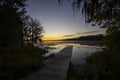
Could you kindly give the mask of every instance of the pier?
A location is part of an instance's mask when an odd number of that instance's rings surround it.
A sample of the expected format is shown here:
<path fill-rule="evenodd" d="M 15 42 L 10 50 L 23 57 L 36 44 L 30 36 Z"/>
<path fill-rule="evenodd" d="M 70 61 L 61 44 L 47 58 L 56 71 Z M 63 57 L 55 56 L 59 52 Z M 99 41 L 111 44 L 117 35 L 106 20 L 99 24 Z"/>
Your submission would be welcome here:
<path fill-rule="evenodd" d="M 45 62 L 46 65 L 38 71 L 30 75 L 23 79 L 19 79 L 22 80 L 66 80 L 69 67 L 70 61 L 71 61 L 72 49 L 74 47 L 70 46 L 67 46 L 69 47 L 66 47 L 59 52 L 52 58 L 51 58 Z"/>

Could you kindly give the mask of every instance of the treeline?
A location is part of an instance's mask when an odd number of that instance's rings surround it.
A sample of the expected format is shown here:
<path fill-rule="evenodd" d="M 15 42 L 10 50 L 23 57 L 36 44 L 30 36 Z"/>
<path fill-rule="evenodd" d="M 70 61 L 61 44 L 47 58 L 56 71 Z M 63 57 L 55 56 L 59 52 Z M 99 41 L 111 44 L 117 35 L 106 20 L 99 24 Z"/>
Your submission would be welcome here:
<path fill-rule="evenodd" d="M 104 36 L 101 34 L 97 34 L 99 35 L 95 35 L 83 36 L 77 38 L 67 39 L 65 40 L 72 40 L 75 41 L 73 40 L 80 41 L 97 41 L 102 40 Z"/>
<path fill-rule="evenodd" d="M 25 8 L 27 0 L 0 0 L 0 47 L 4 47 L 17 46 L 22 46 L 22 47 L 27 45 L 27 46 L 29 45 L 34 46 L 32 45 L 38 41 L 36 40 L 40 40 L 41 41 L 42 34 L 43 32 L 43 28 L 40 22 L 36 19 L 34 19 L 27 15 L 26 12 Z M 27 43 L 24 42 L 27 41 Z"/>
<path fill-rule="evenodd" d="M 82 41 L 87 40 L 102 40 L 103 39 L 103 35 L 101 34 L 97 35 L 84 36 L 79 37 L 78 40 L 84 40 Z"/>

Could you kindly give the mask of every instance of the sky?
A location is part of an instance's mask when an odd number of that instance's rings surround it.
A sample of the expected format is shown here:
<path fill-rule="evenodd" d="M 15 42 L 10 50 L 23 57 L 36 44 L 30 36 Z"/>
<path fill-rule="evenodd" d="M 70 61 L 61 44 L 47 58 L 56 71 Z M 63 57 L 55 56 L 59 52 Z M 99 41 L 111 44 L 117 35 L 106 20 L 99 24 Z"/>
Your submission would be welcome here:
<path fill-rule="evenodd" d="M 102 29 L 97 26 L 91 26 L 91 24 L 86 24 L 84 19 L 84 15 L 83 17 L 80 12 L 79 12 L 75 14 L 74 15 L 73 10 L 71 4 L 71 0 L 65 0 L 65 3 L 64 1 L 60 7 L 58 3 L 57 0 L 28 0 L 27 4 L 28 6 L 26 8 L 28 16 L 29 14 L 32 17 L 37 19 L 40 20 L 40 24 L 41 22 L 43 26 L 45 31 L 44 36 L 44 40 L 55 40 L 64 39 L 72 37 L 75 37 L 83 35 L 95 34 L 104 33 L 104 29 Z"/>

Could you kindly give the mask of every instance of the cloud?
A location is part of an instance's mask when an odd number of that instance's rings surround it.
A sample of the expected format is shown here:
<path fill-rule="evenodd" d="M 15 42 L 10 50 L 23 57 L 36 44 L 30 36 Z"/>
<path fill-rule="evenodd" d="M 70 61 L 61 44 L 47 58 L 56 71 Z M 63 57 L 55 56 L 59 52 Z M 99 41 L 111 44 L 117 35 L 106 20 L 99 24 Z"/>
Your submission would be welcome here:
<path fill-rule="evenodd" d="M 97 31 L 92 31 L 80 33 L 75 33 L 78 35 L 85 34 L 89 34 L 101 32 L 101 30 L 95 30 Z"/>
<path fill-rule="evenodd" d="M 67 37 L 80 36 L 87 35 L 100 33 L 101 31 L 102 30 L 97 30 L 95 31 L 91 31 L 87 32 L 77 33 L 69 35 L 65 35 L 62 37 Z"/>
<path fill-rule="evenodd" d="M 65 35 L 62 37 L 70 37 L 76 35 L 74 34 L 70 35 Z"/>

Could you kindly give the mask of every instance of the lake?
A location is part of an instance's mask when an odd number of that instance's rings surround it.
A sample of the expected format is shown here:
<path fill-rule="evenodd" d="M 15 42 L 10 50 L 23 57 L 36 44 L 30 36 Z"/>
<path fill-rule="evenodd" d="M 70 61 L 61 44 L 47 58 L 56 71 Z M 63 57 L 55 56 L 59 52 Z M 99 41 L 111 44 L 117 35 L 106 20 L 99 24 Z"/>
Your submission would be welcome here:
<path fill-rule="evenodd" d="M 71 59 L 71 63 L 75 65 L 78 64 L 84 64 L 86 62 L 86 58 L 92 54 L 96 52 L 101 51 L 103 46 L 101 41 L 45 41 L 44 44 L 45 46 L 49 47 L 49 52 L 44 55 L 46 57 L 50 56 L 51 55 L 56 54 L 61 50 L 67 46 L 73 46 L 72 56 Z"/>

